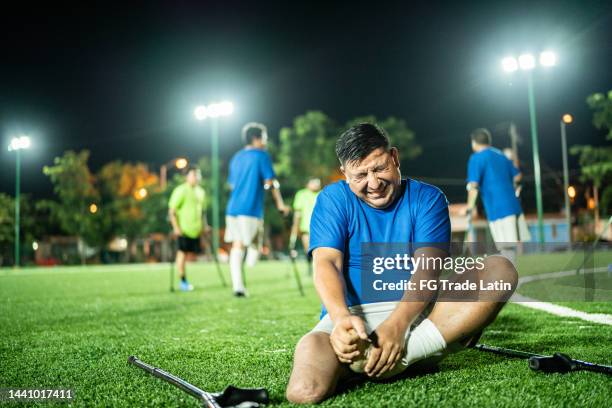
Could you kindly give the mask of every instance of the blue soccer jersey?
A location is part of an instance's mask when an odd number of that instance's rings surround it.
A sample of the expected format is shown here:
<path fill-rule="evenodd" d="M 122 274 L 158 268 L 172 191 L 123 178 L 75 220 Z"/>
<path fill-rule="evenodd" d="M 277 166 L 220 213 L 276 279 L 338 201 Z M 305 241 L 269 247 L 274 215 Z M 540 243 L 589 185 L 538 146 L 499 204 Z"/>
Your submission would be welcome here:
<path fill-rule="evenodd" d="M 242 215 L 263 218 L 264 194 L 264 181 L 275 178 L 275 174 L 272 165 L 271 159 L 269 155 L 265 150 L 254 148 L 244 148 L 235 154 L 230 161 L 228 182 L 232 189 L 229 201 L 226 210 L 226 215 L 235 216 Z"/>
<path fill-rule="evenodd" d="M 450 222 L 446 197 L 437 187 L 421 182 L 408 179 L 402 180 L 401 193 L 392 205 L 384 209 L 373 208 L 358 198 L 350 189 L 346 182 L 342 181 L 329 185 L 319 194 L 311 220 L 310 233 L 310 252 L 319 247 L 334 248 L 344 253 L 343 275 L 346 286 L 346 302 L 348 306 L 380 301 L 364 294 L 362 286 L 362 245 L 372 243 L 450 243 Z M 384 301 L 401 299 L 403 292 L 398 290 L 393 299 L 385 298 Z M 326 313 L 324 308 L 322 316 Z"/>
<path fill-rule="evenodd" d="M 520 173 L 520 172 L 507 157 L 504 156 L 502 152 L 495 148 L 489 147 L 477 153 L 473 153 L 470 158 L 468 164 L 468 172 L 467 183 L 476 182 L 479 186 L 479 190 L 488 220 L 493 221 L 503 218 L 510 215 L 518 215 L 522 213 L 522 209 L 514 191 L 513 178 Z"/>

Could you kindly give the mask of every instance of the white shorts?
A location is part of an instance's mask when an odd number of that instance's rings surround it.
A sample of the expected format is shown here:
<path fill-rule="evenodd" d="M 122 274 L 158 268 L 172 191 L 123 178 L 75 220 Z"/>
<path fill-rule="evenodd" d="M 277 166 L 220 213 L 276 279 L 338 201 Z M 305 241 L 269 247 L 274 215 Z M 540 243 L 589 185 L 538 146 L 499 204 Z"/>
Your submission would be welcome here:
<path fill-rule="evenodd" d="M 532 240 L 523 214 L 521 213 L 518 217 L 515 215 L 511 215 L 489 222 L 490 231 L 494 241 L 497 243 L 507 243 L 526 242 Z"/>
<path fill-rule="evenodd" d="M 372 303 L 352 306 L 348 308 L 352 315 L 356 315 L 362 317 L 365 322 L 367 332 L 370 333 L 376 329 L 393 311 L 395 309 L 399 302 L 380 302 L 376 303 Z M 334 325 L 328 313 L 316 324 L 312 331 L 319 331 L 331 334 Z M 426 316 L 422 313 L 413 325 L 420 323 Z"/>
<path fill-rule="evenodd" d="M 256 237 L 263 237 L 263 219 L 250 216 L 243 216 L 226 216 L 226 226 L 224 240 L 228 242 L 240 241 L 245 246 L 251 245 L 255 240 Z M 258 244 L 259 242 L 254 243 Z"/>

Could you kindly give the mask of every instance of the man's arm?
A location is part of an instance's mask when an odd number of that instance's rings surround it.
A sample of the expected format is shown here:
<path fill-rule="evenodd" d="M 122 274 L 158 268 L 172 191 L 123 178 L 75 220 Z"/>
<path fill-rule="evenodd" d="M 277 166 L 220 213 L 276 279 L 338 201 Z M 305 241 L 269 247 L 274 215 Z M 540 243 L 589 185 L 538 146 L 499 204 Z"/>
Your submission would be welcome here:
<path fill-rule="evenodd" d="M 267 179 L 264 183 L 264 187 L 267 191 L 271 189 L 271 192 L 277 208 L 285 216 L 289 214 L 290 210 L 284 203 L 280 189 L 280 183 L 275 179 Z"/>
<path fill-rule="evenodd" d="M 471 214 L 475 208 L 478 195 L 479 185 L 475 182 L 471 182 L 467 184 L 467 189 L 468 193 L 467 202 L 466 214 Z"/>
<path fill-rule="evenodd" d="M 176 214 L 176 209 L 174 208 L 169 208 L 168 215 L 175 235 L 178 236 L 182 235 L 182 232 L 179 226 Z"/>
<path fill-rule="evenodd" d="M 343 253 L 337 249 L 325 247 L 318 247 L 313 252 L 314 276 L 314 284 L 321 300 L 334 324 L 334 328 L 330 336 L 332 346 L 340 361 L 346 363 L 350 363 L 354 357 L 358 356 L 357 343 L 360 338 L 366 341 L 367 335 L 364 322 L 360 317 L 351 315 L 345 301 L 344 290 L 344 283 L 342 279 Z"/>

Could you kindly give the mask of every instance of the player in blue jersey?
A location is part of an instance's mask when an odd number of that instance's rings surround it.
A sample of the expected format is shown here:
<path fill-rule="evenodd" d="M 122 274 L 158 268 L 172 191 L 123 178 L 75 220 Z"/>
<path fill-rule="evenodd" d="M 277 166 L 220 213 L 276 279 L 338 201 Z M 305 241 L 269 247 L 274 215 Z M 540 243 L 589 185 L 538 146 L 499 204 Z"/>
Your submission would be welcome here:
<path fill-rule="evenodd" d="M 520 179 L 521 175 L 516 163 L 514 163 L 499 150 L 491 146 L 492 142 L 491 133 L 486 129 L 480 128 L 473 131 L 471 135 L 471 142 L 473 153 L 468 161 L 467 178 L 468 201 L 467 210 L 468 214 L 472 212 L 476 204 L 477 196 L 481 196 L 488 221 L 491 234 L 499 250 L 512 261 L 515 262 L 517 244 L 531 239 L 516 191 L 516 184 Z"/>
<path fill-rule="evenodd" d="M 246 261 L 248 266 L 253 266 L 259 257 L 259 245 L 263 232 L 264 191 L 270 189 L 278 209 L 285 215 L 289 213 L 289 208 L 284 204 L 269 154 L 265 149 L 267 142 L 267 131 L 264 125 L 252 122 L 245 125 L 242 130 L 242 138 L 246 146 L 234 155 L 230 161 L 228 183 L 231 189 L 231 194 L 226 210 L 226 220 L 225 241 L 233 243 L 230 253 L 230 269 L 235 297 L 244 297 L 246 293 L 242 276 L 243 261 L 246 247 L 247 252 Z"/>
<path fill-rule="evenodd" d="M 391 146 L 383 130 L 373 124 L 360 124 L 345 131 L 337 141 L 336 152 L 346 179 L 328 186 L 318 196 L 310 227 L 310 250 L 313 254 L 315 286 L 323 305 L 322 318 L 312 331 L 306 334 L 296 346 L 293 368 L 286 393 L 288 400 L 295 403 L 316 403 L 333 394 L 340 383 L 356 375 L 372 378 L 386 378 L 400 373 L 413 364 L 430 362 L 474 342 L 484 327 L 491 323 L 513 290 L 517 279 L 516 270 L 506 258 L 498 256 L 486 258 L 477 276 L 485 282 L 501 279 L 512 283 L 512 289 L 491 291 L 487 301 L 439 301 L 446 298 L 444 292 L 427 289 L 411 292 L 395 291 L 392 297 L 378 298 L 369 294 L 363 280 L 370 276 L 362 266 L 369 243 L 399 243 L 415 245 L 414 257 L 425 256 L 434 260 L 446 256 L 450 237 L 450 225 L 446 198 L 437 187 L 401 177 L 398 150 Z M 437 279 L 434 267 L 415 267 L 410 281 L 425 282 Z"/>

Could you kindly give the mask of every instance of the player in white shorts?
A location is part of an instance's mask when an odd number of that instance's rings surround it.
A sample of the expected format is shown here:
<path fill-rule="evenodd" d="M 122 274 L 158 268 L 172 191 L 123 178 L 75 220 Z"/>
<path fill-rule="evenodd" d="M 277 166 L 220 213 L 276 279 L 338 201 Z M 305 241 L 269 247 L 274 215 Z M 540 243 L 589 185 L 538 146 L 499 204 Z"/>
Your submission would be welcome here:
<path fill-rule="evenodd" d="M 233 243 L 230 253 L 230 269 L 234 294 L 238 297 L 244 297 L 246 292 L 242 275 L 243 261 L 247 248 L 247 264 L 253 266 L 258 259 L 263 230 L 264 190 L 271 189 L 277 208 L 285 215 L 289 213 L 289 209 L 283 202 L 278 182 L 273 169 L 271 159 L 265 148 L 267 143 L 267 131 L 264 125 L 256 123 L 249 123 L 243 127 L 242 136 L 245 147 L 235 154 L 230 161 L 228 183 L 232 191 L 226 210 L 226 220 L 225 241 Z"/>
<path fill-rule="evenodd" d="M 519 201 L 515 193 L 514 185 L 520 178 L 520 170 L 499 150 L 491 146 L 492 140 L 490 132 L 486 129 L 481 128 L 473 131 L 471 135 L 471 144 L 473 152 L 468 163 L 468 175 L 467 179 L 468 201 L 467 210 L 468 214 L 472 212 L 479 194 L 482 199 L 489 224 L 490 231 L 498 250 L 514 263 L 516 259 L 517 244 L 531 239 Z"/>

